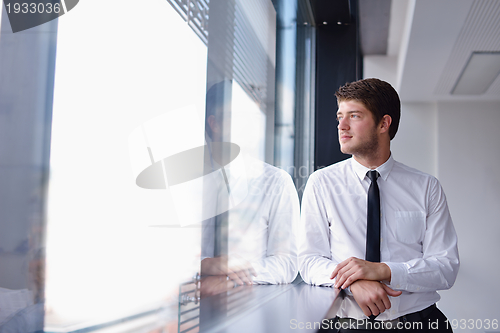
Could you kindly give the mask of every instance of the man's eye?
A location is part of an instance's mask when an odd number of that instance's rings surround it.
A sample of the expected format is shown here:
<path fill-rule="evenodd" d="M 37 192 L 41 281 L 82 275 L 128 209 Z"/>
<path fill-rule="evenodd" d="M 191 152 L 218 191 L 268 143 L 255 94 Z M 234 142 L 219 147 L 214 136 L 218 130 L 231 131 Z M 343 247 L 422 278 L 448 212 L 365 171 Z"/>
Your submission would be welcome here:
<path fill-rule="evenodd" d="M 351 118 L 359 118 L 359 116 L 355 114 L 353 114 L 352 113 Z"/>

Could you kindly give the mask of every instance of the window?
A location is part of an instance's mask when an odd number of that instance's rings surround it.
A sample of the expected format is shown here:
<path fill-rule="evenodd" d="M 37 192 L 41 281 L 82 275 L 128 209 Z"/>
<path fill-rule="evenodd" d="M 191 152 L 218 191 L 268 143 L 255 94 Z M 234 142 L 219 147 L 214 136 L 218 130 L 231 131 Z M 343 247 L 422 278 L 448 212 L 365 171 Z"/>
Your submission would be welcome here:
<path fill-rule="evenodd" d="M 166 1 L 89 1 L 82 2 L 69 14 L 59 20 L 52 133 L 50 190 L 48 208 L 46 320 L 47 331 L 71 331 L 78 327 L 90 327 L 177 302 L 178 284 L 189 279 L 199 270 L 200 228 L 180 228 L 171 198 L 167 190 L 147 190 L 137 186 L 130 160 L 129 137 L 134 129 L 153 118 L 189 106 L 198 111 L 200 120 L 204 122 L 207 47 Z M 170 318 L 175 319 L 177 315 L 175 306 Z"/>
<path fill-rule="evenodd" d="M 274 81 L 275 13 L 270 1 L 215 1 L 228 10 L 227 22 L 236 22 L 229 48 L 233 55 L 226 60 L 210 53 L 210 42 L 217 30 L 206 31 L 207 1 L 179 1 L 153 0 L 143 1 L 119 0 L 107 1 L 87 0 L 59 20 L 56 61 L 48 207 L 46 315 L 46 332 L 71 332 L 81 328 L 96 329 L 141 315 L 161 312 L 163 325 L 171 325 L 178 320 L 178 288 L 200 270 L 201 238 L 201 224 L 182 224 L 178 204 L 169 188 L 161 189 L 142 188 L 135 183 L 143 168 L 175 153 L 195 146 L 204 140 L 206 91 L 212 84 L 226 80 L 231 86 L 231 140 L 253 157 L 262 161 L 273 157 L 272 142 L 274 123 Z M 229 72 L 221 73 L 211 67 L 215 62 L 229 68 Z M 195 138 L 191 144 L 180 138 L 193 130 Z M 143 139 L 137 156 L 133 147 L 134 138 Z M 159 323 L 151 318 L 151 330 Z M 174 122 L 174 115 L 182 115 Z"/>

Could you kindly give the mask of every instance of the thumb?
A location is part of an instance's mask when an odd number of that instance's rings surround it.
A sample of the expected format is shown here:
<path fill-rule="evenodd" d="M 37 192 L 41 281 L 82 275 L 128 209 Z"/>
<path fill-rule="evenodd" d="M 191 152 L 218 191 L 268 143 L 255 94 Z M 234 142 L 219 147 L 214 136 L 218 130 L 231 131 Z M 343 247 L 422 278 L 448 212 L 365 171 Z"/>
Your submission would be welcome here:
<path fill-rule="evenodd" d="M 402 293 L 402 291 L 396 291 L 386 285 L 382 283 L 382 285 L 384 289 L 389 296 L 396 297 L 401 295 Z"/>

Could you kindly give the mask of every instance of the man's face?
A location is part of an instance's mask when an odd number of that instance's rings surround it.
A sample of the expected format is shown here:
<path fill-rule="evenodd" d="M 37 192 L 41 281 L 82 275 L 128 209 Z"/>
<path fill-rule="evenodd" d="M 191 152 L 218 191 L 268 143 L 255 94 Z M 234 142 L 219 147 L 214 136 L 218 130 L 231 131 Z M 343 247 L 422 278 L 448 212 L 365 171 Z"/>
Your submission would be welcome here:
<path fill-rule="evenodd" d="M 353 100 L 340 102 L 337 114 L 339 142 L 341 147 L 341 151 L 346 154 L 351 154 L 355 156 L 366 156 L 375 153 L 379 144 L 377 129 L 372 113 L 361 103 Z"/>

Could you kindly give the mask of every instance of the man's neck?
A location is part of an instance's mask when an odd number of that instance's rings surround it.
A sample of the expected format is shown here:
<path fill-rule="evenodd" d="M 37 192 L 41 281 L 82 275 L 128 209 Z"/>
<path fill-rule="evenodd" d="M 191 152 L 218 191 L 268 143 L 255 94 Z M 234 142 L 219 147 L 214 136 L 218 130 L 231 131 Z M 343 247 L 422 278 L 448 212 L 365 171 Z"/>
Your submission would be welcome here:
<path fill-rule="evenodd" d="M 357 162 L 366 167 L 373 170 L 377 168 L 388 160 L 391 154 L 390 149 L 385 150 L 377 152 L 368 156 L 353 155 L 353 157 Z"/>

